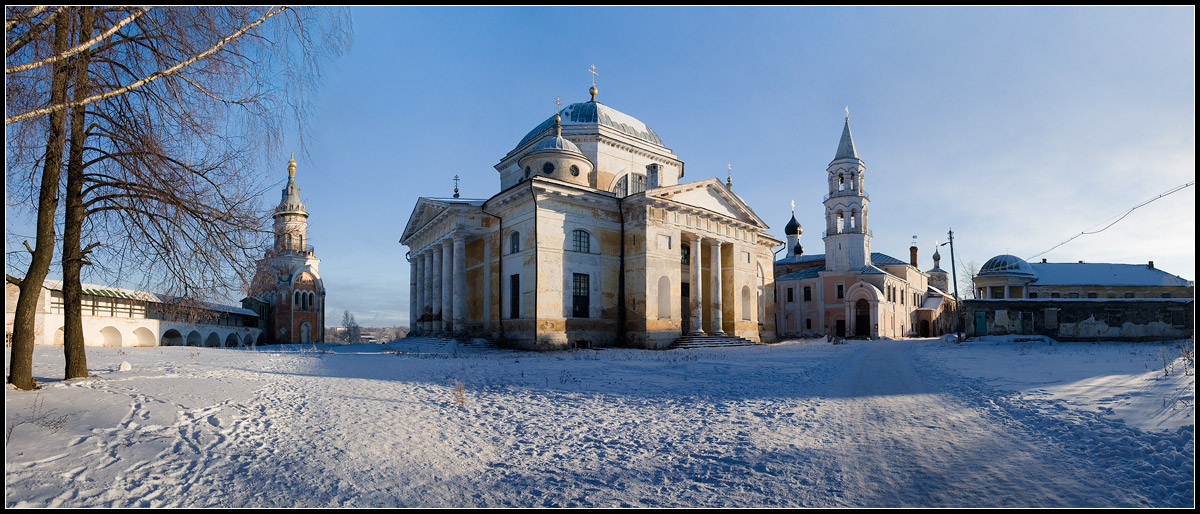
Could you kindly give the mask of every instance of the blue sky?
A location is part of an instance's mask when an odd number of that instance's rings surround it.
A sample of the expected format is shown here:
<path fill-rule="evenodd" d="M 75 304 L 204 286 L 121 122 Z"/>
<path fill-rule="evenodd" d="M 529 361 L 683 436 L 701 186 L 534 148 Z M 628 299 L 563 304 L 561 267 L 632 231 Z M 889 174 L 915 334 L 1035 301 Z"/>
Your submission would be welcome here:
<path fill-rule="evenodd" d="M 685 182 L 724 176 L 732 164 L 734 188 L 781 240 L 793 199 L 806 253 L 822 253 L 824 173 L 840 138 L 845 106 L 865 172 L 873 250 L 906 260 L 910 241 L 917 235 L 922 269 L 930 269 L 933 246 L 954 228 L 956 258 L 980 264 L 999 253 L 1029 258 L 1195 177 L 1195 8 L 1186 7 L 992 8 L 794 7 L 625 7 L 353 8 L 354 42 L 348 53 L 328 67 L 318 102 L 321 108 L 303 149 L 295 138 L 277 155 L 264 157 L 263 168 L 284 183 L 289 154 L 296 151 L 297 179 L 310 214 L 309 232 L 327 288 L 327 323 L 336 326 L 347 308 L 365 326 L 407 325 L 409 271 L 398 239 L 418 196 L 449 196 L 457 173 L 463 197 L 487 198 L 499 191 L 496 163 L 533 127 L 554 113 L 555 96 L 565 104 L 587 101 L 594 63 L 599 101 L 646 122 L 685 163 Z M 1157 267 L 1191 280 L 1195 278 L 1195 186 L 1145 205 L 1100 234 L 1085 235 L 1040 257 L 1055 262 L 1155 262 Z M 278 203 L 277 188 L 265 196 L 264 204 Z"/>

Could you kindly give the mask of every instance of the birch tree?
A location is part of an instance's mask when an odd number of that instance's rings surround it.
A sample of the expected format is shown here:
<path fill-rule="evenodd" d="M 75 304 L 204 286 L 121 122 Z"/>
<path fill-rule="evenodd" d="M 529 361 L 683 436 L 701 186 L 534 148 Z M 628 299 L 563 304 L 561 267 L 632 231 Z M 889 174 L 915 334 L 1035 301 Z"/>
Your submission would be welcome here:
<path fill-rule="evenodd" d="M 340 54 L 349 44 L 348 12 L 343 9 L 273 7 L 217 7 L 95 8 L 93 27 L 81 28 L 75 45 L 58 46 L 50 52 L 29 51 L 45 16 L 61 15 L 64 10 L 6 11 L 6 26 L 28 27 L 26 33 L 8 35 L 6 79 L 20 95 L 9 101 L 5 127 L 18 134 L 39 133 L 22 126 L 71 112 L 72 142 L 68 163 L 63 263 L 68 324 L 79 319 L 80 300 L 67 288 L 77 288 L 81 267 L 93 263 L 94 273 L 116 282 L 140 275 L 143 288 L 152 285 L 178 299 L 174 306 L 198 305 L 198 299 L 218 297 L 248 283 L 253 261 L 264 248 L 267 214 L 258 201 L 265 187 L 259 156 L 275 150 L 289 121 L 304 133 L 313 94 L 325 59 Z M 67 61 L 87 70 L 74 81 L 73 95 L 49 98 L 39 94 L 40 74 Z M 29 151 L 9 154 L 9 170 L 19 170 L 35 160 Z M 79 376 L 81 350 L 73 365 L 69 350 L 67 377 Z M 82 349 L 82 330 L 67 334 L 65 343 Z M 13 364 L 16 370 L 18 329 L 14 326 Z M 6 177 L 11 185 L 22 177 L 19 171 Z M 67 12 L 85 12 L 88 8 L 67 8 Z"/>

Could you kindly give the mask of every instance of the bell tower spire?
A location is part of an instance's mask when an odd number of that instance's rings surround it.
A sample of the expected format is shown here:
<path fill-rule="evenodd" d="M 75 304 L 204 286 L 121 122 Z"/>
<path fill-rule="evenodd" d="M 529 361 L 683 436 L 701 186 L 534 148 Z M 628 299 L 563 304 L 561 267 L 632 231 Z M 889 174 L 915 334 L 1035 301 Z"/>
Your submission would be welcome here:
<path fill-rule="evenodd" d="M 870 264 L 870 232 L 867 221 L 869 197 L 864 190 L 865 163 L 859 159 L 849 127 L 847 106 L 843 129 L 835 156 L 827 168 L 829 192 L 825 198 L 826 231 L 824 235 L 828 269 L 841 271 L 861 269 Z"/>

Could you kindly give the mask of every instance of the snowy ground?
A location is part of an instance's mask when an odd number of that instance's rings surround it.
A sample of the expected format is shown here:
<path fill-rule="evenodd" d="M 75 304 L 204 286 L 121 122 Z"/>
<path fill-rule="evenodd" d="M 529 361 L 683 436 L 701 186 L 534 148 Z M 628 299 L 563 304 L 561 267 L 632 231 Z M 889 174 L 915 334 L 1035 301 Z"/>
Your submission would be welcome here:
<path fill-rule="evenodd" d="M 44 388 L 35 392 L 5 391 L 5 507 L 624 507 L 1194 507 L 1194 376 L 1179 358 L 1165 378 L 1162 359 L 1180 355 L 1175 343 L 1070 343 L 988 338 L 958 345 L 933 339 L 897 341 L 794 341 L 763 347 L 658 351 L 614 350 L 537 353 L 482 349 L 408 340 L 381 345 L 264 347 L 257 349 L 167 348 L 88 348 L 91 379 L 61 382 L 61 347 L 37 347 L 34 373 Z"/>

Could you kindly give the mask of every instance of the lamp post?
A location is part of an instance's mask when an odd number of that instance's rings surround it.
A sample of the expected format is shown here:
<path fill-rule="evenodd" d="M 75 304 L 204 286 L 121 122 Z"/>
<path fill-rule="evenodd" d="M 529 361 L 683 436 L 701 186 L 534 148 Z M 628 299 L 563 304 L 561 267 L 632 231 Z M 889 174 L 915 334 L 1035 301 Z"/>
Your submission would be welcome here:
<path fill-rule="evenodd" d="M 961 342 L 962 338 L 962 324 L 961 301 L 958 292 L 956 272 L 956 264 L 954 255 L 953 236 L 953 231 L 951 228 L 948 233 L 949 239 L 947 243 L 942 243 L 940 246 L 950 245 L 952 265 L 952 275 L 954 283 L 955 310 L 956 326 L 956 344 Z"/>

